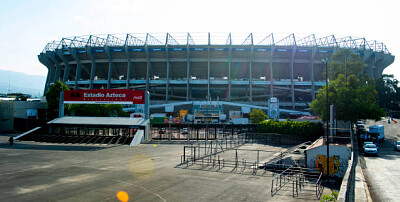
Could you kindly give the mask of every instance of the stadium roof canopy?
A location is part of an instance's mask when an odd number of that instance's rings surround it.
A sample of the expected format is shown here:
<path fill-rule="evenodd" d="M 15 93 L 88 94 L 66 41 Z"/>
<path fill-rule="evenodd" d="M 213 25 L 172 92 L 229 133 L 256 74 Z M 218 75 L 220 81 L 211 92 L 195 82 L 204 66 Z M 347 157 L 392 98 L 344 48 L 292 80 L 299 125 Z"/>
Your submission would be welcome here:
<path fill-rule="evenodd" d="M 71 48 L 100 47 L 109 46 L 113 47 L 130 46 L 171 46 L 210 45 L 247 45 L 270 46 L 283 46 L 322 47 L 334 47 L 355 49 L 368 50 L 372 50 L 378 52 L 390 53 L 385 44 L 374 40 L 370 42 L 364 38 L 347 36 L 345 37 L 336 37 L 332 35 L 317 38 L 314 34 L 304 37 L 297 38 L 294 33 L 284 37 L 276 37 L 273 33 L 267 34 L 262 34 L 252 33 L 248 34 L 238 33 L 209 33 L 139 33 L 92 35 L 69 37 L 63 38 L 59 41 L 53 41 L 48 43 L 42 52 Z"/>

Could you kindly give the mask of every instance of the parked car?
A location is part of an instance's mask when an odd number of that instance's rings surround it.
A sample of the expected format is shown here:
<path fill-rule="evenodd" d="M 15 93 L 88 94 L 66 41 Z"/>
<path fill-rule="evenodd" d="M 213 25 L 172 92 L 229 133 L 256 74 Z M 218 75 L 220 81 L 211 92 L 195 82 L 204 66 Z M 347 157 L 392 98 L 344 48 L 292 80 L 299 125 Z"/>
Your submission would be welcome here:
<path fill-rule="evenodd" d="M 161 128 L 159 131 L 159 134 L 165 134 L 166 131 L 165 128 Z"/>
<path fill-rule="evenodd" d="M 356 126 L 357 131 L 358 130 L 365 129 L 365 125 L 361 123 L 357 123 Z"/>
<path fill-rule="evenodd" d="M 367 145 L 368 144 L 375 144 L 373 142 L 367 141 L 365 142 L 364 142 L 363 146 Z"/>
<path fill-rule="evenodd" d="M 187 128 L 183 128 L 182 130 L 182 134 L 188 134 L 188 129 Z"/>
<path fill-rule="evenodd" d="M 400 141 L 396 141 L 394 146 L 395 150 L 399 151 L 400 149 Z"/>
<path fill-rule="evenodd" d="M 377 157 L 378 153 L 378 149 L 376 145 L 374 144 L 368 144 L 364 145 L 364 153 L 367 155 L 376 155 Z"/>

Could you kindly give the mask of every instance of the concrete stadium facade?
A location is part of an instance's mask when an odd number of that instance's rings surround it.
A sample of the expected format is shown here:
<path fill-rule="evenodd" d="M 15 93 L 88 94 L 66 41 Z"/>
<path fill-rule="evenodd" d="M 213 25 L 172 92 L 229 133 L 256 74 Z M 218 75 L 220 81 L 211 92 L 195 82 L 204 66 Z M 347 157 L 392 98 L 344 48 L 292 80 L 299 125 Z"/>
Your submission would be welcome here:
<path fill-rule="evenodd" d="M 383 43 L 375 41 L 368 41 L 364 38 L 345 37 L 337 38 L 333 35 L 317 38 L 314 34 L 298 39 L 292 34 L 276 41 L 273 34 L 264 35 L 256 34 L 236 35 L 232 33 L 157 33 L 153 34 L 146 34 L 100 35 L 78 36 L 50 42 L 38 57 L 40 62 L 48 68 L 45 92 L 52 82 L 59 80 L 64 82 L 72 89 L 124 88 L 150 91 L 152 104 L 162 104 L 178 102 L 215 100 L 258 106 L 266 106 L 268 97 L 278 97 L 281 107 L 294 110 L 308 107 L 318 91 L 325 83 L 324 73 L 326 64 L 321 60 L 326 58 L 330 61 L 331 56 L 341 49 L 349 49 L 354 53 L 359 54 L 366 66 L 365 71 L 371 78 L 378 78 L 386 67 L 393 63 L 394 58 Z"/>

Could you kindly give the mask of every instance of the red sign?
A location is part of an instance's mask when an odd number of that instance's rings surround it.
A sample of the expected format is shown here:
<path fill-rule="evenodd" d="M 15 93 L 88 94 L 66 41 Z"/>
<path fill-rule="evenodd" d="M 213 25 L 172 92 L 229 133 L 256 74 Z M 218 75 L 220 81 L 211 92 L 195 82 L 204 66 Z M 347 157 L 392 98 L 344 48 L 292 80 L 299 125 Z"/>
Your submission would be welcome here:
<path fill-rule="evenodd" d="M 89 90 L 76 90 L 64 91 L 64 103 L 81 104 L 145 104 L 145 92 L 141 91 L 126 89 L 91 89 Z"/>

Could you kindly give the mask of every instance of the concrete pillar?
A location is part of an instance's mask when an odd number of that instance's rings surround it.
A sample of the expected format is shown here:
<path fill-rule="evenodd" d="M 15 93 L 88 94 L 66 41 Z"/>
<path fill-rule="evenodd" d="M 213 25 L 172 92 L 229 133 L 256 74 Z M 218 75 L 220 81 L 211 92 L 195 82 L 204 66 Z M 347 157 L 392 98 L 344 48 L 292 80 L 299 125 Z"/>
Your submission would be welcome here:
<path fill-rule="evenodd" d="M 146 91 L 149 91 L 150 74 L 151 63 L 150 62 L 150 56 L 148 50 L 147 43 L 145 46 L 146 57 L 147 59 L 146 77 Z"/>
<path fill-rule="evenodd" d="M 169 83 L 170 77 L 169 79 L 170 75 L 170 65 L 169 56 L 168 49 L 168 45 L 166 42 L 165 52 L 166 50 L 166 60 L 167 64 L 166 73 L 166 90 L 165 94 L 166 96 L 165 100 L 168 104 L 169 98 Z M 167 37 L 168 39 L 168 35 L 167 33 Z"/>
<path fill-rule="evenodd" d="M 270 61 L 270 66 L 269 64 L 270 68 L 270 97 L 274 97 L 274 86 L 273 71 L 273 60 L 274 50 L 274 46 L 271 46 Z"/>
<path fill-rule="evenodd" d="M 79 85 L 78 82 L 80 79 L 80 77 L 82 69 L 82 65 L 76 51 L 76 49 L 68 48 L 69 51 L 76 61 L 77 63 L 76 75 L 75 77 L 74 90 L 78 90 L 79 89 Z"/>
<path fill-rule="evenodd" d="M 107 89 L 110 89 L 111 88 L 111 84 L 112 76 L 113 66 L 112 57 L 110 53 L 109 48 L 110 47 L 106 46 L 104 48 L 108 57 L 109 66 L 108 73 L 107 85 Z"/>
<path fill-rule="evenodd" d="M 251 49 L 249 61 L 249 94 L 250 92 L 249 97 L 249 101 L 251 105 L 253 103 L 253 99 L 252 86 L 253 86 L 252 79 L 252 65 L 253 49 L 253 45 L 252 43 Z"/>
<path fill-rule="evenodd" d="M 127 66 L 126 81 L 126 89 L 129 89 L 130 71 L 131 73 L 132 64 L 130 56 L 128 49 L 128 47 L 129 46 L 125 45 L 125 51 L 127 58 L 127 62 L 128 68 Z"/>
<path fill-rule="evenodd" d="M 55 69 L 54 65 L 56 65 L 49 59 L 47 54 L 45 54 L 41 53 L 38 57 L 39 61 L 48 68 L 48 73 L 46 79 L 45 88 L 44 86 L 44 91 L 43 95 L 45 95 L 50 84 L 50 83 L 54 82 L 54 73 Z"/>
<path fill-rule="evenodd" d="M 228 66 L 228 99 L 227 99 L 230 103 L 231 99 L 231 94 L 232 82 L 231 73 L 232 69 L 231 71 L 232 66 L 231 68 L 232 55 L 232 51 L 231 42 L 229 45 Z"/>
<path fill-rule="evenodd" d="M 57 61 L 55 52 L 46 52 L 45 54 L 48 61 L 46 61 L 52 63 L 52 66 L 56 65 L 55 66 L 55 74 L 52 74 L 51 77 L 50 82 L 54 82 L 60 80 L 60 76 L 61 68 L 62 68 L 59 62 Z"/>
<path fill-rule="evenodd" d="M 86 51 L 91 60 L 91 66 L 90 77 L 90 81 L 89 88 L 92 89 L 93 89 L 94 78 L 96 73 L 96 61 L 92 54 L 92 51 L 90 46 L 87 46 L 86 49 Z"/>
<path fill-rule="evenodd" d="M 291 59 L 290 66 L 291 88 L 291 95 L 292 101 L 291 99 L 292 109 L 295 110 L 295 99 L 294 82 L 293 78 L 294 76 L 294 60 L 296 52 L 296 46 L 293 46 Z"/>
<path fill-rule="evenodd" d="M 65 65 L 63 78 L 62 82 L 64 83 L 69 80 L 68 79 L 70 72 L 70 68 L 68 60 L 66 59 L 62 50 L 58 50 L 55 52 L 58 57 L 63 61 Z"/>
<path fill-rule="evenodd" d="M 187 45 L 187 76 L 186 93 L 186 101 L 189 101 L 191 99 L 190 92 L 190 47 L 188 42 Z M 189 38 L 189 35 L 188 36 Z"/>
<path fill-rule="evenodd" d="M 315 86 L 314 69 L 314 64 L 315 56 L 317 51 L 317 47 L 315 46 L 314 45 L 311 57 L 310 68 L 311 66 L 310 71 L 311 88 L 311 94 L 312 100 L 315 100 Z"/>
<path fill-rule="evenodd" d="M 208 33 L 208 62 L 207 77 L 208 81 L 207 82 L 207 100 L 210 100 L 210 95 L 211 97 L 210 92 L 210 44 L 211 46 L 210 41 L 210 33 Z"/>

